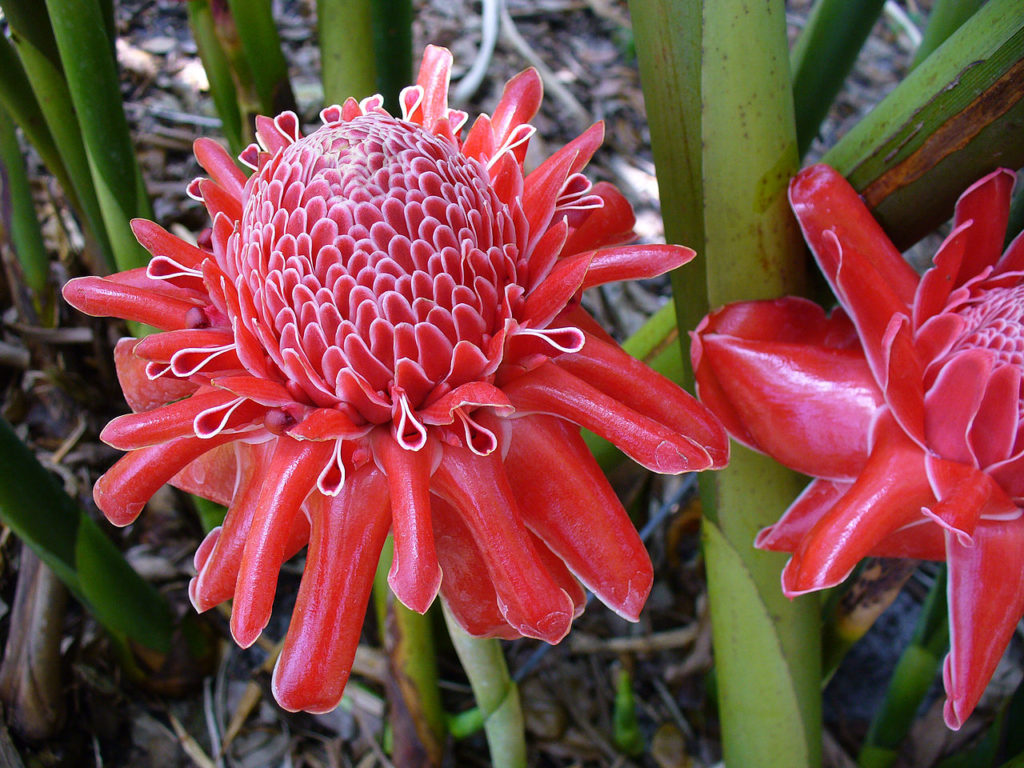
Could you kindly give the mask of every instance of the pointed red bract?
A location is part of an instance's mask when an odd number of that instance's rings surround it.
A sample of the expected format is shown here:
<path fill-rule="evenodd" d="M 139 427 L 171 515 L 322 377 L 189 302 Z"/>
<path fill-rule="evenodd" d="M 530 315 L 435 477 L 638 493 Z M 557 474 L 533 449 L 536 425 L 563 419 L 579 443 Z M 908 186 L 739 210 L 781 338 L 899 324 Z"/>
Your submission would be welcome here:
<path fill-rule="evenodd" d="M 1020 237 L 1002 254 L 1014 174 L 1004 169 L 988 175 L 966 191 L 957 204 L 953 230 L 936 254 L 933 267 L 919 278 L 901 257 L 849 184 L 831 168 L 819 165 L 801 172 L 789 186 L 793 209 L 816 258 L 842 305 L 829 318 L 803 299 L 733 304 L 708 315 L 696 332 L 691 352 L 700 396 L 738 440 L 816 478 L 778 522 L 757 536 L 758 547 L 794 553 L 783 574 L 783 588 L 790 596 L 835 585 L 866 555 L 948 560 L 950 572 L 950 618 L 952 646 L 944 671 L 947 725 L 958 729 L 974 708 L 1024 610 L 1024 517 L 1024 427 L 1024 273 L 1024 241 Z"/>
<path fill-rule="evenodd" d="M 402 116 L 388 115 L 379 96 L 322 110 L 323 126 L 304 136 L 296 114 L 256 119 L 258 141 L 239 156 L 255 172 L 248 179 L 219 145 L 205 138 L 195 142 L 196 156 L 211 177 L 189 185 L 214 220 L 206 246 L 189 245 L 155 224 L 136 220 L 132 228 L 154 257 L 148 269 L 69 282 L 64 296 L 81 310 L 151 323 L 165 332 L 117 345 L 117 371 L 132 413 L 113 421 L 102 437 L 131 452 L 96 484 L 96 501 L 114 522 L 127 525 L 164 481 L 230 506 L 223 525 L 209 534 L 196 553 L 190 598 L 199 611 L 234 598 L 230 630 L 241 645 L 251 645 L 270 620 L 281 562 L 308 543 L 304 574 L 272 688 L 282 707 L 322 712 L 338 704 L 349 672 L 379 553 L 389 530 L 395 542 L 389 583 L 400 602 L 424 612 L 439 593 L 470 634 L 560 641 L 586 602 L 580 579 L 619 614 L 636 621 L 652 582 L 651 564 L 628 518 L 582 442 L 577 424 L 585 424 L 659 472 L 721 467 L 729 455 L 726 433 L 705 407 L 617 347 L 579 304 L 583 289 L 613 280 L 656 276 L 686 263 L 694 252 L 678 246 L 624 245 L 634 237 L 632 208 L 611 184 L 592 185 L 581 173 L 604 136 L 599 123 L 526 175 L 524 162 L 543 88 L 531 69 L 510 81 L 493 116 L 479 118 L 463 141 L 464 114 L 447 107 L 452 54 L 430 46 L 416 81 L 401 93 Z"/>

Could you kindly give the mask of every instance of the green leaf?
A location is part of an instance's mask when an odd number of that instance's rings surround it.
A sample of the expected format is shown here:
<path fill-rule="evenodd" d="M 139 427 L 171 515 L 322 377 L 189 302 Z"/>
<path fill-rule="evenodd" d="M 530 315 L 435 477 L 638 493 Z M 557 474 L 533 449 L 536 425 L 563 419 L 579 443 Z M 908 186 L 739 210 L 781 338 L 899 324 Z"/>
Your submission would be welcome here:
<path fill-rule="evenodd" d="M 209 0 L 189 0 L 187 6 L 190 26 L 210 87 L 210 93 L 222 126 L 222 131 L 233 153 L 239 154 L 251 140 L 250 135 L 244 132 L 234 79 L 232 75 L 230 61 L 218 38 Z"/>
<path fill-rule="evenodd" d="M 393 114 L 401 114 L 399 94 L 404 87 L 413 81 L 412 26 L 413 12 L 411 0 L 375 0 L 372 4 L 372 22 L 377 90 L 384 98 L 385 108 Z"/>
<path fill-rule="evenodd" d="M 811 145 L 835 98 L 847 77 L 885 4 L 885 0 L 817 0 L 794 48 L 791 59 L 796 126 L 800 157 L 804 155 Z"/>
<path fill-rule="evenodd" d="M 145 265 L 149 256 L 130 233 L 129 220 L 136 217 L 153 218 L 138 166 L 122 103 L 117 72 L 103 12 L 98 4 L 76 0 L 45 0 L 60 58 L 84 142 L 94 185 L 118 268 L 124 270 Z"/>
<path fill-rule="evenodd" d="M 136 573 L 93 521 L 84 514 L 19 439 L 6 420 L 0 419 L 0 465 L 5 469 L 0 478 L 0 519 L 51 568 L 58 577 L 106 629 L 118 637 L 125 637 L 161 653 L 170 647 L 172 628 L 170 608 L 156 590 Z"/>
<path fill-rule="evenodd" d="M 1024 122 L 1024 88 L 1019 87 L 1024 77 L 1024 5 L 1018 0 L 990 0 L 915 70 L 825 156 L 824 161 L 843 173 L 860 193 L 898 247 L 906 248 L 949 218 L 958 195 L 981 176 L 999 166 L 1018 168 L 1024 165 L 1024 147 L 1020 127 Z"/>
<path fill-rule="evenodd" d="M 985 0 L 935 0 L 929 13 L 927 26 L 910 66 L 914 68 L 930 55 L 935 50 L 984 4 Z"/>

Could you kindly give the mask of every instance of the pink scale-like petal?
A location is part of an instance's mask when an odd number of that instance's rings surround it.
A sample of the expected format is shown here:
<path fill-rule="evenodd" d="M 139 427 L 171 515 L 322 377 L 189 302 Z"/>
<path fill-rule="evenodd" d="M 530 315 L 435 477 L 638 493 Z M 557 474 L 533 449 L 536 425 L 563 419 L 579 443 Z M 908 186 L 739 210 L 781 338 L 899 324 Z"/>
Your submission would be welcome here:
<path fill-rule="evenodd" d="M 782 574 L 783 590 L 788 597 L 833 586 L 844 580 L 854 566 L 888 535 L 912 522 L 921 515 L 921 508 L 934 503 L 920 449 L 889 419 L 884 419 L 877 427 L 877 440 L 867 464 L 849 489 L 813 527 L 803 539 Z"/>
<path fill-rule="evenodd" d="M 563 418 L 588 429 L 610 441 L 640 464 L 654 471 L 669 474 L 706 469 L 715 464 L 705 447 L 694 440 L 632 409 L 554 364 L 546 363 L 503 387 L 518 413 L 545 413 Z"/>
<path fill-rule="evenodd" d="M 567 633 L 574 614 L 573 601 L 538 560 L 536 550 L 522 522 L 500 458 L 496 453 L 481 457 L 464 448 L 445 446 L 442 460 L 434 476 L 433 490 L 454 507 L 470 530 L 480 550 L 496 591 L 502 616 L 521 634 L 556 644 Z"/>
<path fill-rule="evenodd" d="M 231 619 L 232 635 L 240 646 L 249 647 L 258 637 L 270 619 L 278 574 L 285 557 L 292 522 L 305 498 L 313 486 L 317 473 L 330 457 L 333 446 L 332 442 L 300 441 L 281 436 L 277 441 L 247 535 L 236 584 Z"/>
<path fill-rule="evenodd" d="M 998 663 L 1024 610 L 1024 580 L 1019 576 L 1024 568 L 1024 517 L 1011 522 L 981 522 L 975 532 L 973 546 L 966 546 L 953 535 L 947 535 L 949 571 L 948 595 L 950 615 L 951 649 L 944 666 L 943 676 L 948 698 L 944 711 L 945 722 L 952 729 L 960 728 L 977 703 Z"/>
<path fill-rule="evenodd" d="M 312 529 L 306 563 L 295 607 L 280 657 L 274 669 L 272 687 L 275 699 L 288 711 L 326 712 L 334 708 L 341 699 L 355 654 L 378 560 L 389 526 L 387 511 L 387 487 L 384 477 L 371 462 L 352 475 L 339 495 L 333 498 L 317 497 L 311 507 Z"/>
<path fill-rule="evenodd" d="M 748 302 L 729 306 L 707 317 L 696 330 L 691 351 L 700 398 L 724 424 L 734 438 L 806 474 L 838 480 L 851 480 L 862 470 L 868 454 L 868 429 L 883 398 L 862 355 L 849 348 L 832 348 L 820 342 L 831 331 L 823 313 L 808 302 L 792 299 L 775 302 Z M 754 326 L 761 335 L 777 334 L 778 340 L 740 337 Z"/>
<path fill-rule="evenodd" d="M 509 453 L 506 459 L 506 471 L 525 524 L 559 556 L 574 574 L 608 606 L 627 619 L 636 622 L 653 582 L 653 571 L 649 557 L 629 518 L 579 434 L 578 429 L 556 418 L 535 415 L 513 421 Z M 562 466 L 563 472 L 551 473 L 551 466 Z"/>
<path fill-rule="evenodd" d="M 209 440 L 193 437 L 184 437 L 165 443 L 129 452 L 115 463 L 95 484 L 93 493 L 96 504 L 113 525 L 126 526 L 135 520 L 148 500 L 181 469 L 207 451 L 234 439 L 233 435 L 222 435 Z"/>
<path fill-rule="evenodd" d="M 992 374 L 993 362 L 991 353 L 983 349 L 975 348 L 960 352 L 944 364 L 935 382 L 925 395 L 925 425 L 928 442 L 932 449 L 946 459 L 976 466 L 977 462 L 968 441 L 968 433 L 977 414 L 986 388 Z"/>
<path fill-rule="evenodd" d="M 892 244 L 854 189 L 839 173 L 826 165 L 815 165 L 801 171 L 790 183 L 789 199 L 806 238 L 824 273 L 835 289 L 840 253 L 828 246 L 825 233 L 831 232 L 843 246 L 843 252 L 850 252 L 868 261 L 880 280 L 870 287 L 884 287 L 892 292 L 905 309 L 913 302 L 918 282 L 918 276 Z"/>
<path fill-rule="evenodd" d="M 991 173 L 971 185 L 960 197 L 956 205 L 954 221 L 955 227 L 972 222 L 967 230 L 963 262 L 955 285 L 960 285 L 990 266 L 995 266 L 1000 259 L 1009 216 L 1011 195 L 1015 181 L 1015 173 L 1003 168 Z"/>
<path fill-rule="evenodd" d="M 510 416 L 514 411 L 505 393 L 501 389 L 482 381 L 462 385 L 450 391 L 418 412 L 425 425 L 446 425 L 454 422 L 456 410 L 468 406 L 472 408 L 486 406 L 493 408 L 503 416 Z"/>
<path fill-rule="evenodd" d="M 719 420 L 703 405 L 676 384 L 629 355 L 619 345 L 585 333 L 586 341 L 582 349 L 573 354 L 560 356 L 553 364 L 564 369 L 630 408 L 662 423 L 680 434 L 687 435 L 705 447 L 715 467 L 724 466 L 728 459 L 729 450 L 728 437 Z"/>
<path fill-rule="evenodd" d="M 440 446 L 434 441 L 430 441 L 423 451 L 407 451 L 400 447 L 386 430 L 378 429 L 373 434 L 373 452 L 387 480 L 390 498 L 394 544 L 394 556 L 388 576 L 388 582 L 397 598 L 409 609 L 424 613 L 433 601 L 441 585 L 441 570 L 438 563 L 430 514 L 430 478 L 435 465 L 440 459 Z"/>

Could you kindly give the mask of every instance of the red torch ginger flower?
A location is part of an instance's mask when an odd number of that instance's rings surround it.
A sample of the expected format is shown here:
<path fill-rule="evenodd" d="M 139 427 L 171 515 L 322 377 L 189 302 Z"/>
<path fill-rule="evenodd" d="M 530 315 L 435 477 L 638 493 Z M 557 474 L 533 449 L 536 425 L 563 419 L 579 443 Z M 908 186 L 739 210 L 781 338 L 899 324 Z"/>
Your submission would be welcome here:
<path fill-rule="evenodd" d="M 921 277 L 905 262 L 848 183 L 832 169 L 820 165 L 801 172 L 790 184 L 790 200 L 808 242 L 842 306 L 827 317 L 817 305 L 799 298 L 732 304 L 707 316 L 696 331 L 692 353 L 700 395 L 737 440 L 815 478 L 776 525 L 758 535 L 757 547 L 793 553 L 782 575 L 783 592 L 791 596 L 837 585 L 865 555 L 948 561 L 951 650 L 944 665 L 947 725 L 958 729 L 973 710 L 1024 611 L 1024 436 L 1021 380 L 1024 369 L 1024 238 L 1019 237 L 1002 252 L 1014 175 L 1004 169 L 988 175 L 966 191 L 957 204 L 953 230 L 934 257 L 934 266 Z"/>
<path fill-rule="evenodd" d="M 231 631 L 239 644 L 249 646 L 268 623 L 280 564 L 308 543 L 304 574 L 272 688 L 287 710 L 326 711 L 338 703 L 348 675 L 379 554 L 389 531 L 395 540 L 389 584 L 405 606 L 424 612 L 439 591 L 458 621 L 473 635 L 561 640 L 584 605 L 581 582 L 617 613 L 636 621 L 652 583 L 652 566 L 638 535 L 581 439 L 579 426 L 604 436 L 645 467 L 668 474 L 717 467 L 726 462 L 728 443 L 723 427 L 693 398 L 623 352 L 579 305 L 581 290 L 604 282 L 657 275 L 689 261 L 693 252 L 681 247 L 628 245 L 634 221 L 630 206 L 611 184 L 591 185 L 581 172 L 602 140 L 602 126 L 594 126 L 527 175 L 522 167 L 542 89 L 532 69 L 510 80 L 493 116 L 481 116 L 462 139 L 466 115 L 446 106 L 451 57 L 446 49 L 429 47 L 416 84 L 403 91 L 401 119 L 384 112 L 379 96 L 322 111 L 323 126 L 303 137 L 294 113 L 257 120 L 258 141 L 239 158 L 255 171 L 248 179 L 214 141 L 196 141 L 196 157 L 211 176 L 189 187 L 213 216 L 211 250 L 188 245 L 149 221 L 133 221 L 134 232 L 153 257 L 148 268 L 70 282 L 63 293 L 69 302 L 90 315 L 113 315 L 154 326 L 162 333 L 118 343 L 115 364 L 132 414 L 111 421 L 101 437 L 126 453 L 96 484 L 95 501 L 114 524 L 128 525 L 164 481 L 230 506 L 226 519 L 199 547 L 189 596 L 200 612 L 233 597 Z"/>

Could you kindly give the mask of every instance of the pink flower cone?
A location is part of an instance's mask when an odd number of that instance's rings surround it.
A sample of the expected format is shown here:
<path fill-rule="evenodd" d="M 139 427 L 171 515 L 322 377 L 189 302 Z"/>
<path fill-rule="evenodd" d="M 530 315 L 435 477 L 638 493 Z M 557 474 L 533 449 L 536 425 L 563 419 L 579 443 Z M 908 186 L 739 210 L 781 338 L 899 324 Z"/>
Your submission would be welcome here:
<path fill-rule="evenodd" d="M 95 485 L 95 501 L 114 524 L 129 525 L 155 490 L 165 482 L 230 506 L 226 519 L 199 547 L 189 596 L 201 612 L 233 597 L 231 632 L 243 647 L 254 642 L 270 618 L 279 567 L 308 543 L 305 571 L 272 688 L 287 710 L 326 711 L 339 703 L 355 651 L 378 557 L 389 531 L 396 547 L 388 582 L 402 603 L 422 613 L 439 591 L 456 618 L 473 635 L 561 640 L 584 605 L 583 584 L 620 615 L 636 620 L 652 584 L 652 565 L 627 516 L 582 441 L 579 426 L 604 436 L 645 467 L 667 474 L 718 467 L 727 461 L 728 439 L 719 422 L 689 395 L 624 353 L 579 305 L 581 290 L 607 282 L 657 275 L 686 263 L 694 254 L 684 247 L 623 245 L 633 237 L 632 208 L 611 184 L 591 185 L 581 172 L 603 139 L 597 124 L 527 175 L 522 166 L 543 89 L 532 69 L 510 80 L 493 115 L 479 117 L 463 138 L 466 115 L 446 106 L 451 54 L 432 46 L 425 53 L 417 84 L 402 91 L 402 119 L 387 114 L 379 96 L 322 111 L 323 126 L 304 137 L 294 113 L 257 119 L 258 138 L 239 158 L 255 171 L 248 179 L 213 140 L 196 141 L 196 157 L 211 176 L 190 185 L 213 217 L 211 249 L 188 245 L 150 221 L 134 221 L 136 237 L 154 255 L 147 269 L 70 281 L 63 294 L 86 314 L 117 316 L 157 327 L 162 333 L 119 342 L 115 355 L 122 388 L 134 413 L 111 421 L 101 437 L 127 454 Z"/>
<path fill-rule="evenodd" d="M 733 304 L 708 315 L 695 332 L 692 354 L 700 395 L 737 440 L 815 478 L 777 524 L 759 534 L 757 547 L 794 553 L 782 575 L 783 591 L 790 596 L 839 584 L 865 555 L 948 561 L 951 650 L 944 667 L 947 725 L 959 729 L 976 705 L 1024 611 L 1024 439 L 1021 379 L 1024 355 L 1024 238 L 1019 237 L 1003 252 L 1014 174 L 999 169 L 966 190 L 957 204 L 953 231 L 936 254 L 933 267 L 920 278 L 892 245 L 849 184 L 831 168 L 818 166 L 803 170 L 790 184 L 790 199 L 804 234 L 842 306 L 827 317 L 818 306 L 799 298 Z"/>

